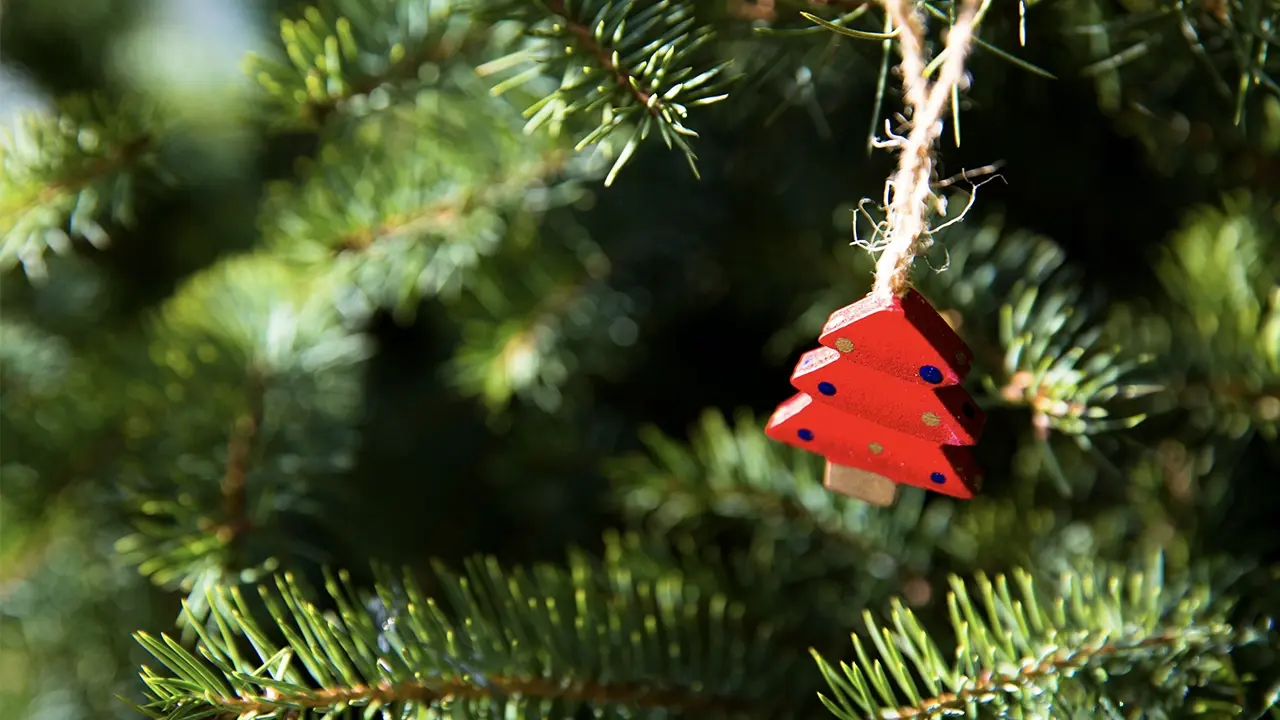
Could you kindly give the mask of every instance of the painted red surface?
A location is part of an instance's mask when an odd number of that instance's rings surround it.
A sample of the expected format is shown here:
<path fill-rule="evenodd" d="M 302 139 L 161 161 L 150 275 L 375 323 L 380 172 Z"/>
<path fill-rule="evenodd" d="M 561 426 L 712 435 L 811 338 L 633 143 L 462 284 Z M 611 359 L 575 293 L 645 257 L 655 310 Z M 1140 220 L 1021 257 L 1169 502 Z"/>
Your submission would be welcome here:
<path fill-rule="evenodd" d="M 970 498 L 979 486 L 981 473 L 968 447 L 932 443 L 840 411 L 801 392 L 785 402 L 773 413 L 765 432 L 773 439 L 819 454 L 836 463 L 877 473 L 900 483 L 917 486 L 961 498 Z M 879 452 L 873 450 L 873 442 Z"/>
<path fill-rule="evenodd" d="M 899 483 L 921 487 L 960 498 L 970 498 L 981 486 L 981 471 L 968 448 L 980 438 L 986 416 L 960 384 L 969 371 L 972 355 L 968 347 L 922 296 L 912 289 L 905 296 L 886 303 L 869 297 L 832 313 L 819 340 L 824 345 L 801 356 L 791 380 L 800 393 L 781 404 L 771 418 L 765 433 L 773 439 L 820 454 L 833 463 L 877 473 Z"/>
<path fill-rule="evenodd" d="M 922 366 L 929 365 L 939 368 L 943 374 L 942 386 L 958 384 L 969 373 L 973 354 L 958 335 L 919 293 L 914 289 L 887 304 L 869 296 L 830 315 L 819 339 L 821 345 L 840 351 L 840 339 L 850 341 L 853 350 L 841 353 L 847 361 L 920 386 L 929 386 L 918 373 Z"/>
<path fill-rule="evenodd" d="M 796 389 L 845 412 L 873 419 L 881 425 L 941 444 L 973 444 L 979 439 L 985 422 L 985 415 L 961 385 L 937 386 L 921 382 L 908 384 L 843 359 L 838 351 L 828 348 L 818 348 L 802 356 L 790 380 Z M 937 420 L 935 425 L 925 424 L 924 413 L 933 413 Z"/>

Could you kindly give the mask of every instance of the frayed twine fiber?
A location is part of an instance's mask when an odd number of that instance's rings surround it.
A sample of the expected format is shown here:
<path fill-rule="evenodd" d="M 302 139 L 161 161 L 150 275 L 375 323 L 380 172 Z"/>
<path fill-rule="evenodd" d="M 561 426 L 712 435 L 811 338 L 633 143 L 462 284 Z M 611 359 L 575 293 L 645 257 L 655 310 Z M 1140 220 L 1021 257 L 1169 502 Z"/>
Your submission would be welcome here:
<path fill-rule="evenodd" d="M 909 132 L 905 137 L 893 135 L 878 145 L 898 149 L 899 155 L 898 168 L 888 182 L 885 195 L 890 198 L 886 219 L 885 246 L 876 264 L 875 281 L 871 294 L 887 301 L 906 292 L 911 261 L 931 245 L 927 215 L 933 195 L 930 183 L 934 166 L 933 147 L 943 129 L 942 117 L 955 88 L 964 76 L 964 62 L 972 41 L 978 10 L 978 0 L 963 0 L 958 14 L 947 36 L 944 60 L 935 82 L 930 86 L 924 75 L 923 21 L 915 0 L 882 0 L 900 44 L 902 59 L 900 66 L 904 98 L 910 110 Z"/>

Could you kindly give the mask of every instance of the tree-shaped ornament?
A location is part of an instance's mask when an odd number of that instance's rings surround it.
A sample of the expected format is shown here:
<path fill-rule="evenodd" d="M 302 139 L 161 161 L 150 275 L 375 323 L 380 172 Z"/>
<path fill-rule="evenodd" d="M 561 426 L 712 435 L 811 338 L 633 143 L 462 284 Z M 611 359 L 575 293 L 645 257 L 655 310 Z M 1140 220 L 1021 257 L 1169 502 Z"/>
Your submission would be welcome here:
<path fill-rule="evenodd" d="M 979 438 L 986 418 L 960 384 L 970 369 L 973 353 L 924 297 L 908 286 L 912 260 L 932 243 L 928 212 L 940 204 L 933 191 L 934 146 L 943 128 L 943 117 L 964 74 L 964 61 L 977 17 L 977 4 L 969 1 L 947 35 L 945 55 L 930 83 L 921 55 L 921 22 L 899 4 L 884 5 L 901 33 L 905 135 L 886 129 L 887 138 L 874 144 L 898 151 L 898 167 L 886 184 L 886 214 L 870 241 L 861 244 L 878 253 L 874 285 L 867 297 L 831 314 L 818 340 L 823 347 L 803 355 L 791 378 L 800 393 L 778 407 L 766 427 L 767 436 L 823 455 L 827 459 L 826 488 L 882 506 L 893 504 L 899 484 L 911 484 L 966 499 L 981 487 L 981 474 L 968 448 Z"/>
<path fill-rule="evenodd" d="M 981 486 L 981 474 L 969 448 L 980 436 L 986 418 L 960 383 L 968 372 L 971 353 L 961 339 L 917 291 L 909 290 L 902 297 L 871 295 L 832 314 L 820 339 L 825 346 L 802 355 L 791 381 L 801 393 L 784 402 L 771 417 L 766 432 L 771 438 L 821 454 L 829 461 L 825 481 L 827 488 L 884 506 L 893 502 L 898 484 L 913 485 L 961 498 L 970 498 Z"/>

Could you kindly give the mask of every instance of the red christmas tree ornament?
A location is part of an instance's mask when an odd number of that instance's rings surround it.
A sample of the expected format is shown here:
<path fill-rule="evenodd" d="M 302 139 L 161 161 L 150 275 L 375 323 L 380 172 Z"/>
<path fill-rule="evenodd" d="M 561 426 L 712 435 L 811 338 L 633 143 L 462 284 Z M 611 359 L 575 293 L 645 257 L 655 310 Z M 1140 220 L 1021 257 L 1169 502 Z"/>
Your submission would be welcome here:
<path fill-rule="evenodd" d="M 791 378 L 801 394 L 781 404 L 768 423 L 769 437 L 822 454 L 828 461 L 825 483 L 829 489 L 882 505 L 892 504 L 899 484 L 916 485 L 966 499 L 981 486 L 981 475 L 968 449 L 981 434 L 985 418 L 960 384 L 971 366 L 972 353 L 939 314 L 909 284 L 910 264 L 933 244 L 937 232 L 963 219 L 967 210 L 933 228 L 931 214 L 946 215 L 945 204 L 931 185 L 935 177 L 934 145 L 942 131 L 945 111 L 954 98 L 978 13 L 977 4 L 968 2 L 952 24 L 934 81 L 924 76 L 928 63 L 919 50 L 925 43 L 919 23 L 910 22 L 908 10 L 888 4 L 896 32 L 901 34 L 903 97 L 911 110 L 904 134 L 886 127 L 886 138 L 874 144 L 897 151 L 898 166 L 884 186 L 884 219 L 874 223 L 872 238 L 853 241 L 876 255 L 875 281 L 869 296 L 830 315 L 818 341 L 824 349 L 805 354 Z"/>
<path fill-rule="evenodd" d="M 806 353 L 795 367 L 791 382 L 801 393 L 779 405 L 765 429 L 769 437 L 819 454 L 828 459 L 827 488 L 878 504 L 892 504 L 898 484 L 912 485 L 968 499 L 981 487 L 981 473 L 969 449 L 981 435 L 986 416 L 960 384 L 969 371 L 972 354 L 962 340 L 917 291 L 909 290 L 900 297 L 869 296 L 830 315 L 819 341 L 825 346 Z"/>

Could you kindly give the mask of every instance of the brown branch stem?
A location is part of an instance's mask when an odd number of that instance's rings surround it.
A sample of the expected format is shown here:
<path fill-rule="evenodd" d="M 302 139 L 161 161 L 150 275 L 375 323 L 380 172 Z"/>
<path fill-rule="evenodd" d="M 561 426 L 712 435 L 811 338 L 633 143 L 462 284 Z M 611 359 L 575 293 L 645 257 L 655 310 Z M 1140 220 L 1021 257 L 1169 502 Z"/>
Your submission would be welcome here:
<path fill-rule="evenodd" d="M 125 142 L 116 150 L 96 159 L 79 171 L 65 178 L 55 179 L 26 198 L 14 203 L 0 212 L 0 225 L 15 225 L 17 218 L 37 206 L 51 202 L 60 196 L 78 192 L 95 181 L 121 170 L 133 164 L 148 151 L 154 147 L 154 138 L 149 135 L 142 135 Z"/>
<path fill-rule="evenodd" d="M 979 700 L 982 696 L 997 693 L 1005 686 L 1027 687 L 1044 678 L 1058 674 L 1065 670 L 1081 669 L 1095 660 L 1125 653 L 1175 645 L 1186 642 L 1187 633 L 1194 628 L 1167 631 L 1138 641 L 1102 641 L 1095 646 L 1063 649 L 1038 662 L 1026 664 L 1015 673 L 999 673 L 988 670 L 978 675 L 973 685 L 952 693 L 947 693 L 923 700 L 913 706 L 897 708 L 881 713 L 882 717 L 898 720 L 922 717 L 935 717 L 945 710 L 963 710 L 970 702 Z"/>
<path fill-rule="evenodd" d="M 407 212 L 394 214 L 375 225 L 353 229 L 339 237 L 333 244 L 335 253 L 365 251 L 381 238 L 399 234 L 424 233 L 447 227 L 465 214 L 475 203 L 486 204 L 485 195 L 489 190 L 508 182 L 544 182 L 559 173 L 570 156 L 557 148 L 546 154 L 543 159 L 527 176 L 513 173 L 507 176 L 499 176 L 486 186 L 463 192 L 458 196 L 427 204 Z"/>
<path fill-rule="evenodd" d="M 375 703 L 383 705 L 408 702 L 441 703 L 506 695 L 585 702 L 607 703 L 639 707 L 664 708 L 701 715 L 732 710 L 735 703 L 730 698 L 704 696 L 681 689 L 658 688 L 624 684 L 611 684 L 586 681 L 562 682 L 540 678 L 517 678 L 488 676 L 483 684 L 465 679 L 414 682 L 397 684 L 357 685 L 350 687 L 322 689 L 296 696 L 287 696 L 270 688 L 263 696 L 245 696 L 209 699 L 225 708 L 223 717 L 249 717 L 265 714 L 286 707 L 313 710 L 343 705 L 360 707 Z"/>
<path fill-rule="evenodd" d="M 360 252 L 367 249 L 379 238 L 400 234 L 427 232 L 439 227 L 446 227 L 460 217 L 467 209 L 472 197 L 468 194 L 461 199 L 452 199 L 432 204 L 411 212 L 393 215 L 377 226 L 357 229 L 342 236 L 336 243 L 335 247 L 339 252 L 346 251 Z"/>
<path fill-rule="evenodd" d="M 563 0 L 548 0 L 546 7 L 562 17 L 568 30 L 588 52 L 592 54 L 598 63 L 613 75 L 620 86 L 628 88 L 635 99 L 652 115 L 656 117 L 660 116 L 663 105 L 661 100 L 654 101 L 651 94 L 639 87 L 639 83 L 634 83 L 630 73 L 613 62 L 613 54 L 606 48 L 596 42 L 591 28 L 574 21 L 568 11 Z"/>
<path fill-rule="evenodd" d="M 230 545 L 239 539 L 251 526 L 247 510 L 247 476 L 250 469 L 250 457 L 262 423 L 265 388 L 265 380 L 259 372 L 251 370 L 248 393 L 248 410 L 237 420 L 229 438 L 227 449 L 228 459 L 221 485 L 225 516 L 224 521 L 215 531 L 219 538 Z"/>

